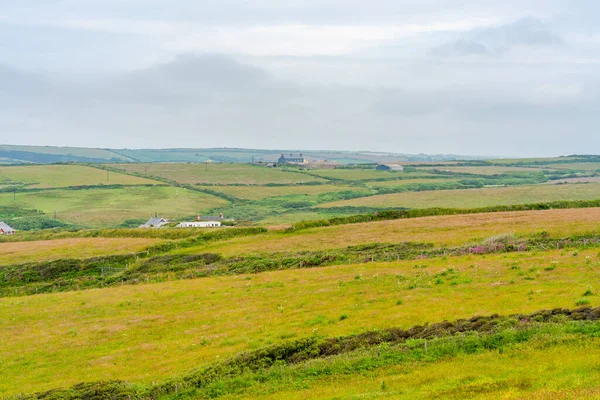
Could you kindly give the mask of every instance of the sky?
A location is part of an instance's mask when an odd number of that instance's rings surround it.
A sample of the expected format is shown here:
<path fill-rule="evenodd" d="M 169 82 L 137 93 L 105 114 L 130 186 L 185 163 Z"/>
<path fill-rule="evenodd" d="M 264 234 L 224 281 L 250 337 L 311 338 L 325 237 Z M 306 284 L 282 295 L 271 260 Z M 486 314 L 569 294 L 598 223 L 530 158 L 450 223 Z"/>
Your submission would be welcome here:
<path fill-rule="evenodd" d="M 205 0 L 0 0 L 0 143 L 115 148 L 232 147 L 279 149 L 327 149 L 408 153 L 514 156 L 547 156 L 600 153 L 600 3 L 594 0 Z"/>

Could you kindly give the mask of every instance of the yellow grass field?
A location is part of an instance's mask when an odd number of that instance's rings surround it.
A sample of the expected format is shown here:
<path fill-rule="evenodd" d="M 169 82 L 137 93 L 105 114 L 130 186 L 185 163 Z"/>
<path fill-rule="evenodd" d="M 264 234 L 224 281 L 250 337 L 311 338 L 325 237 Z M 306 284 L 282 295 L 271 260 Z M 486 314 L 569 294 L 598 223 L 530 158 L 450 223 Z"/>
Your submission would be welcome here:
<path fill-rule="evenodd" d="M 74 238 L 72 239 L 60 239 L 44 241 L 8 242 L 0 243 L 0 265 L 5 264 L 17 264 L 31 262 L 47 261 L 64 258 L 86 258 L 104 255 L 120 254 L 140 251 L 147 247 L 160 241 L 160 239 L 142 238 Z"/>
<path fill-rule="evenodd" d="M 354 206 L 426 208 L 435 207 L 460 208 L 473 208 L 497 205 L 526 204 L 540 202 L 547 202 L 565 200 L 590 200 L 600 198 L 600 184 L 596 183 L 584 183 L 586 184 L 544 185 L 520 186 L 476 189 L 446 190 L 415 192 L 380 195 L 328 203 L 320 205 L 321 208 Z"/>
<path fill-rule="evenodd" d="M 425 242 L 451 246 L 465 244 L 477 239 L 483 239 L 498 235 L 509 234 L 527 235 L 544 231 L 553 237 L 565 237 L 571 235 L 592 232 L 600 232 L 600 208 L 569 209 L 534 211 L 510 212 L 441 216 L 373 222 L 306 229 L 294 234 L 274 233 L 249 237 L 242 237 L 197 248 L 184 249 L 180 252 L 193 253 L 201 251 L 221 253 L 227 255 L 254 253 L 315 250 L 330 249 L 375 242 Z"/>
<path fill-rule="evenodd" d="M 0 299 L 0 396 L 70 385 L 82 381 L 118 379 L 149 383 L 182 373 L 200 365 L 220 360 L 244 350 L 256 348 L 288 338 L 301 337 L 317 334 L 329 337 L 394 326 L 407 327 L 422 323 L 493 314 L 529 313 L 536 310 L 558 307 L 572 308 L 587 288 L 598 283 L 600 260 L 596 249 L 578 252 L 550 251 L 537 254 L 523 253 L 452 257 L 441 259 L 346 265 L 315 269 L 279 271 L 247 276 L 233 276 L 110 288 L 83 291 Z M 600 300 L 592 295 L 590 305 L 598 307 Z M 442 283 L 435 281 L 435 274 L 445 273 Z"/>
<path fill-rule="evenodd" d="M 122 185 L 157 184 L 162 183 L 153 180 L 112 172 L 108 172 L 95 168 L 86 166 L 74 165 L 34 165 L 32 166 L 20 166 L 0 167 L 0 186 L 3 180 L 9 180 L 27 183 L 28 187 L 37 188 L 56 188 L 72 186 L 121 184 Z"/>

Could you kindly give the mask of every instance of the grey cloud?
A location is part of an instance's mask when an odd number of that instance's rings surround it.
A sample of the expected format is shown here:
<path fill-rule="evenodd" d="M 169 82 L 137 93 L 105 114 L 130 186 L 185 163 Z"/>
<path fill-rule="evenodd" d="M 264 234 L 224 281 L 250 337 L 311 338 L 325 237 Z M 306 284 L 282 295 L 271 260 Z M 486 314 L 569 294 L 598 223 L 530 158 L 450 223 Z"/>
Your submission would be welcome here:
<path fill-rule="evenodd" d="M 432 50 L 432 54 L 438 56 L 453 56 L 457 55 L 461 56 L 474 55 L 479 55 L 488 54 L 489 52 L 486 46 L 482 44 L 475 41 L 460 39 L 455 41 L 442 45 Z"/>
<path fill-rule="evenodd" d="M 553 32 L 542 22 L 533 18 L 524 18 L 509 24 L 483 29 L 477 29 L 464 35 L 458 39 L 441 45 L 433 49 L 431 53 L 437 56 L 460 56 L 475 55 L 498 54 L 504 53 L 512 48 L 520 46 L 535 47 L 554 47 L 566 45 L 564 40 L 558 35 Z"/>
<path fill-rule="evenodd" d="M 112 0 L 0 1 L 0 62 L 13 67 L 0 67 L 0 142 L 118 147 L 242 146 L 250 147 L 371 149 L 384 151 L 532 155 L 584 152 L 600 147 L 600 106 L 597 65 L 600 54 L 597 23 L 598 6 L 584 0 L 488 0 L 370 0 L 289 0 L 174 0 Z M 304 51 L 288 54 L 289 42 Z M 177 54 L 208 50 L 219 54 Z"/>
<path fill-rule="evenodd" d="M 549 102 L 531 98 L 531 88 L 518 85 L 501 88 L 488 84 L 454 85 L 425 90 L 341 85 L 298 84 L 278 79 L 266 70 L 219 55 L 184 55 L 168 63 L 97 82 L 78 84 L 54 81 L 50 86 L 31 75 L 4 68 L 0 74 L 0 83 L 19 77 L 22 85 L 29 81 L 28 92 L 32 101 L 14 104 L 10 97 L 0 98 L 0 132 L 10 132 L 25 141 L 49 144 L 48 137 L 71 138 L 59 144 L 136 147 L 223 146 L 366 149 L 390 151 L 484 153 L 494 144 L 494 153 L 515 154 L 539 154 L 560 149 L 547 143 L 536 149 L 515 149 L 509 144 L 525 137 L 537 140 L 563 134 L 574 119 L 580 131 L 570 134 L 573 152 L 599 144 L 591 133 L 598 122 L 599 99 L 593 95 L 595 88 L 590 82 L 581 95 Z M 426 79 L 426 74 L 412 79 Z"/>
<path fill-rule="evenodd" d="M 20 0 L 3 6 L 5 15 L 25 15 L 60 20 L 66 15 L 82 18 L 129 19 L 134 15 L 138 21 L 164 20 L 169 21 L 187 21 L 211 24 L 254 24 L 267 22 L 320 24 L 327 23 L 365 23 L 386 21 L 408 23 L 413 23 L 434 18 L 439 19 L 450 16 L 473 15 L 480 17 L 488 16 L 511 15 L 517 7 L 525 14 L 534 14 L 538 12 L 551 13 L 564 9 L 564 2 L 560 0 L 507 0 L 503 1 L 487 0 L 463 0 L 459 2 L 452 0 L 373 0 L 366 2 L 362 0 L 290 0 L 286 1 L 210 0 L 179 0 L 175 2 L 169 2 L 162 0 L 132 0 L 76 1 L 70 0 L 47 2 L 43 3 L 36 0 Z"/>
<path fill-rule="evenodd" d="M 545 24 L 538 20 L 531 18 L 524 18 L 513 23 L 498 27 L 479 30 L 474 35 L 474 40 L 492 44 L 496 46 L 525 45 L 532 46 L 553 46 L 563 44 L 563 39 L 559 36 L 551 31 Z"/>

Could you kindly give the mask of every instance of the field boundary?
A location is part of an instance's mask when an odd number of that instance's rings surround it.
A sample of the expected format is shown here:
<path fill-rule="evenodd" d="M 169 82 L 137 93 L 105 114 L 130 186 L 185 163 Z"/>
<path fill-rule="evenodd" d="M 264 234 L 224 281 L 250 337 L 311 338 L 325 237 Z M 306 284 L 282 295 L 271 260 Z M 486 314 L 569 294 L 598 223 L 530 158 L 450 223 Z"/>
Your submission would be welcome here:
<path fill-rule="evenodd" d="M 418 218 L 434 216 L 475 214 L 498 212 L 533 211 L 539 210 L 562 209 L 593 208 L 600 207 L 600 199 L 594 200 L 559 201 L 551 202 L 501 206 L 493 206 L 467 209 L 449 208 L 434 208 L 402 210 L 386 209 L 372 213 L 318 220 L 302 221 L 294 224 L 285 230 L 287 232 L 293 232 L 309 228 L 320 227 L 377 221 Z"/>

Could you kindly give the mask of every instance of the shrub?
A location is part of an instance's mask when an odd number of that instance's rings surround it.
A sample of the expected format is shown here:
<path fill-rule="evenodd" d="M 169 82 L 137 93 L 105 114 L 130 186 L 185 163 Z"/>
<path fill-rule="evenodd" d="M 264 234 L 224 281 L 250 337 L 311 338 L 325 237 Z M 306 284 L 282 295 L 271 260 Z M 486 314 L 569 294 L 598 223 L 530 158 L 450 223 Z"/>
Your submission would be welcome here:
<path fill-rule="evenodd" d="M 588 305 L 590 304 L 590 300 L 586 298 L 580 298 L 582 299 L 578 299 L 575 303 L 575 305 L 580 306 Z"/>

